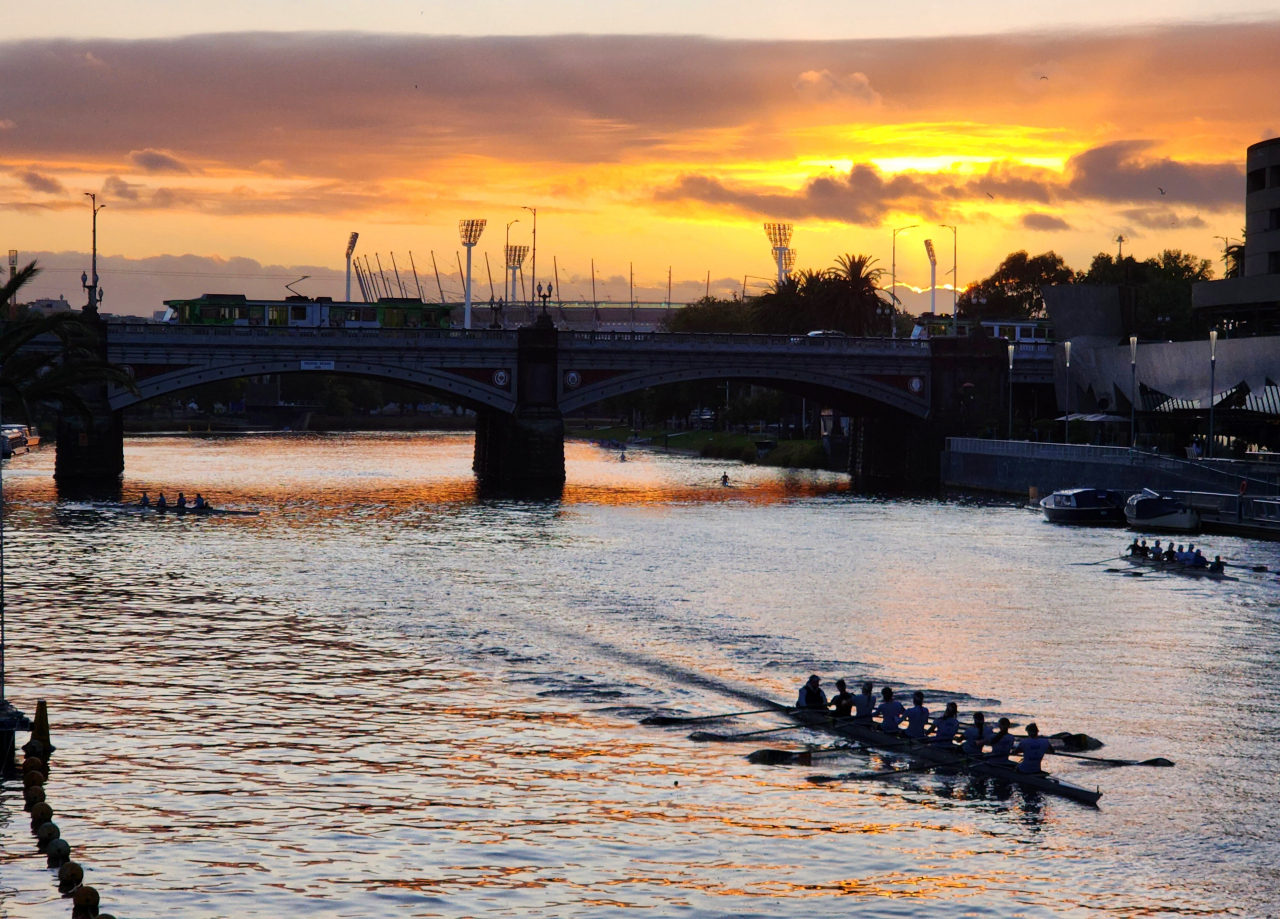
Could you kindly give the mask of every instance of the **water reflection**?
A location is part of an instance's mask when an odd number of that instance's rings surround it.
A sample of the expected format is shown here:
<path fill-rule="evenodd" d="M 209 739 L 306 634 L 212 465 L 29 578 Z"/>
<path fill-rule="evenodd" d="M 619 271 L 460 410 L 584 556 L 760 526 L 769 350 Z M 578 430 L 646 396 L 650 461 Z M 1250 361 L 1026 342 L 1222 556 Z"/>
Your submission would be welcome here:
<path fill-rule="evenodd" d="M 296 436 L 275 438 L 129 440 L 124 495 L 199 490 L 226 506 L 263 508 L 259 518 L 138 517 L 56 500 L 50 451 L 8 465 L 11 659 L 20 705 L 48 697 L 60 753 L 49 789 L 64 833 L 112 910 L 129 916 L 428 915 L 597 916 L 621 907 L 704 916 L 1148 914 L 1174 912 L 1265 914 L 1276 907 L 1268 849 L 1280 840 L 1277 818 L 1276 736 L 1251 730 L 1280 716 L 1280 690 L 1269 662 L 1280 647 L 1275 589 L 1258 579 L 1223 585 L 1131 581 L 1064 562 L 1113 556 L 1122 533 L 1061 531 L 1018 509 L 858 498 L 837 476 L 734 467 L 732 490 L 717 485 L 723 463 L 634 452 L 626 465 L 584 444 L 569 445 L 570 482 L 558 502 L 491 501 L 476 492 L 465 436 Z M 750 708 L 748 699 L 789 698 L 808 671 L 909 689 L 1104 737 L 1110 756 L 1169 755 L 1176 770 L 1060 768 L 1066 778 L 1105 789 L 1100 812 L 972 777 L 933 775 L 815 788 L 804 777 L 828 766 L 767 767 L 745 761 L 754 744 L 693 744 L 684 730 L 641 728 L 636 722 L 656 709 L 705 714 Z M 27 917 L 65 915 L 20 818 L 3 825 L 4 910 Z M 1275 561 L 1276 549 L 1218 539 L 1225 552 Z M 853 754 L 830 771 L 888 766 L 890 759 Z M 799 731 L 767 738 L 771 747 L 830 741 Z M 767 715 L 727 723 L 743 732 L 772 726 Z M 4 787 L 0 812 L 20 801 L 20 788 Z"/>

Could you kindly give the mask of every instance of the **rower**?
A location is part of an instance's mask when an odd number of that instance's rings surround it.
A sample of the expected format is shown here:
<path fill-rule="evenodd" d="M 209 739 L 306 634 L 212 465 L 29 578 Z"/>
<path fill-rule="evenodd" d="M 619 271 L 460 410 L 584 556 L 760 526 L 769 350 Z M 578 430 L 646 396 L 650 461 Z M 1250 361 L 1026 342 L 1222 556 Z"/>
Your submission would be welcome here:
<path fill-rule="evenodd" d="M 140 507 L 147 508 L 151 506 L 151 500 L 147 492 L 144 491 L 138 503 Z"/>
<path fill-rule="evenodd" d="M 811 675 L 805 685 L 801 687 L 798 696 L 796 707 L 800 709 L 819 710 L 825 712 L 828 707 L 828 703 L 824 692 L 820 687 L 820 678 L 816 675 Z"/>
<path fill-rule="evenodd" d="M 929 711 L 924 705 L 924 693 L 917 690 L 913 695 L 913 707 L 906 710 L 905 715 L 908 723 L 905 733 L 908 738 L 921 739 L 925 737 L 929 718 Z"/>
<path fill-rule="evenodd" d="M 1051 742 L 1046 738 L 1040 737 L 1038 727 L 1034 722 L 1026 727 L 1027 736 L 1018 742 L 1013 751 L 1015 753 L 1020 753 L 1022 758 L 1016 769 L 1021 773 L 1043 773 L 1042 764 L 1043 756 L 1051 750 Z"/>
<path fill-rule="evenodd" d="M 624 463 L 628 460 L 624 449 L 620 454 L 619 461 Z"/>
<path fill-rule="evenodd" d="M 992 736 L 994 730 L 985 724 L 984 714 L 976 711 L 973 715 L 973 724 L 965 730 L 963 737 L 962 752 L 973 755 L 981 754 L 986 741 Z"/>
<path fill-rule="evenodd" d="M 1145 558 L 1149 557 L 1150 550 L 1145 539 L 1142 539 L 1140 546 L 1140 551 L 1141 557 Z"/>
<path fill-rule="evenodd" d="M 887 734 L 898 735 L 900 724 L 906 713 L 905 707 L 893 698 L 893 690 L 887 686 L 882 689 L 882 702 L 875 712 L 881 716 L 881 730 Z"/>
<path fill-rule="evenodd" d="M 1199 569 L 1208 568 L 1208 561 L 1203 555 L 1201 550 L 1197 549 L 1194 554 L 1190 563 L 1193 568 Z"/>
<path fill-rule="evenodd" d="M 193 505 L 193 509 L 204 509 L 208 507 L 206 502 L 201 493 L 197 493 Z"/>
<path fill-rule="evenodd" d="M 722 473 L 721 480 L 721 485 L 724 487 L 728 487 L 730 483 L 729 477 L 726 471 L 725 473 Z"/>
<path fill-rule="evenodd" d="M 1187 554 L 1183 545 L 1179 544 L 1175 553 L 1175 560 L 1184 563 L 1187 561 Z"/>
<path fill-rule="evenodd" d="M 158 496 L 156 503 L 156 508 L 159 510 L 164 510 L 167 506 L 167 499 L 162 491 Z"/>
<path fill-rule="evenodd" d="M 1163 559 L 1167 563 L 1172 563 L 1177 561 L 1177 553 L 1172 542 L 1166 548 Z"/>
<path fill-rule="evenodd" d="M 187 500 L 183 492 L 179 491 L 176 502 L 176 507 L 180 509 L 185 509 L 187 506 Z"/>
<path fill-rule="evenodd" d="M 998 721 L 998 731 L 988 742 L 993 750 L 988 760 L 1000 765 L 1010 765 L 1008 757 L 1015 747 L 1016 740 L 1009 732 L 1011 725 L 1010 719 L 1003 717 Z"/>
<path fill-rule="evenodd" d="M 848 719 L 851 715 L 854 699 L 853 695 L 848 692 L 846 682 L 842 679 L 838 679 L 835 684 L 838 692 L 830 701 L 830 705 L 834 710 L 835 716 L 840 719 Z"/>
<path fill-rule="evenodd" d="M 951 746 L 955 737 L 959 730 L 958 707 L 956 702 L 952 701 L 947 703 L 944 714 L 941 718 L 935 720 L 933 727 L 933 743 L 940 745 Z"/>
<path fill-rule="evenodd" d="M 1208 571 L 1213 574 L 1222 574 L 1225 569 L 1225 565 L 1220 556 L 1215 556 L 1215 560 L 1209 564 Z"/>
<path fill-rule="evenodd" d="M 1152 557 L 1157 561 L 1161 560 L 1163 554 L 1163 550 L 1159 539 L 1156 539 L 1152 548 Z"/>
<path fill-rule="evenodd" d="M 1141 553 L 1141 549 L 1137 538 L 1135 537 L 1133 541 L 1127 550 L 1127 554 L 1131 557 L 1138 557 Z"/>
<path fill-rule="evenodd" d="M 864 682 L 861 693 L 853 697 L 854 716 L 857 723 L 871 725 L 876 705 L 873 693 L 873 684 L 869 682 Z"/>

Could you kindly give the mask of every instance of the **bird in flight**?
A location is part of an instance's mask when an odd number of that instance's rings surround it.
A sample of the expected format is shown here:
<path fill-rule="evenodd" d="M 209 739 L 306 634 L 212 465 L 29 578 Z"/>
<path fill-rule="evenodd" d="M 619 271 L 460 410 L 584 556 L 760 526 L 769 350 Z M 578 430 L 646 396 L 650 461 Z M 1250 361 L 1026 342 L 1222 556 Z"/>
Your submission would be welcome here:
<path fill-rule="evenodd" d="M 989 192 L 986 192 L 987 196 L 993 200 L 994 200 L 994 196 Z"/>
<path fill-rule="evenodd" d="M 1163 197 L 1166 194 L 1166 190 L 1161 187 L 1157 186 L 1158 190 Z"/>
<path fill-rule="evenodd" d="M 1041 75 L 1040 78 L 1042 80 L 1049 80 L 1049 77 L 1046 75 Z"/>

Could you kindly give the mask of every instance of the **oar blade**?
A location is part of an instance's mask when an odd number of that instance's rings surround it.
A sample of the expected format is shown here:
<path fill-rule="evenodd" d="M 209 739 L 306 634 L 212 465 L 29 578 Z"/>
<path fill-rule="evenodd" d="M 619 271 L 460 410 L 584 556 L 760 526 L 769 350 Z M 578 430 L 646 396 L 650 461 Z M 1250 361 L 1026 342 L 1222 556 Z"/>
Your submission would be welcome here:
<path fill-rule="evenodd" d="M 1163 757 L 1157 757 L 1136 763 L 1136 765 L 1158 767 L 1172 767 L 1176 765 L 1175 762 Z"/>
<path fill-rule="evenodd" d="M 712 732 L 700 731 L 696 731 L 687 736 L 689 740 L 697 742 L 730 742 L 737 738 L 733 735 L 723 735 Z"/>

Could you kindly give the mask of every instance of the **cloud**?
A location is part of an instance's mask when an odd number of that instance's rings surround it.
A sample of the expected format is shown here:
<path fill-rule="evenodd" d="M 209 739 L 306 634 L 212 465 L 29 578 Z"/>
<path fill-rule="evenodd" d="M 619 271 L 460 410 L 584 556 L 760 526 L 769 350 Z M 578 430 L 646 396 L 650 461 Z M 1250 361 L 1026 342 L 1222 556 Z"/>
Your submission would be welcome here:
<path fill-rule="evenodd" d="M 135 201 L 139 198 L 138 190 L 142 185 L 126 182 L 118 176 L 112 175 L 105 180 L 102 189 L 104 196 L 127 201 Z"/>
<path fill-rule="evenodd" d="M 1242 167 L 1234 163 L 1191 163 L 1175 161 L 1167 157 L 1155 158 L 1144 155 L 1156 144 L 1152 141 L 1125 140 L 1099 146 L 1071 158 L 1068 165 L 1072 175 L 1069 187 L 1079 198 L 1120 202 L 1145 201 L 1166 197 L 1172 202 L 1193 204 L 1216 209 L 1241 206 L 1244 194 L 1244 177 Z"/>
<path fill-rule="evenodd" d="M 48 194 L 65 194 L 65 187 L 56 178 L 38 173 L 32 169 L 18 173 L 18 178 L 32 191 Z"/>
<path fill-rule="evenodd" d="M 1169 208 L 1134 208 L 1121 211 L 1120 216 L 1139 226 L 1151 229 L 1182 228 L 1202 228 L 1206 226 L 1205 222 L 1197 213 L 1184 217 Z"/>
<path fill-rule="evenodd" d="M 869 78 L 863 72 L 855 72 L 843 77 L 836 77 L 827 69 L 819 71 L 811 70 L 803 72 L 793 84 L 793 88 L 804 98 L 818 102 L 828 102 L 840 100 L 850 100 L 865 106 L 878 106 L 882 101 L 881 95 L 872 88 Z"/>
<path fill-rule="evenodd" d="M 15 122 L 9 119 L 0 119 L 0 130 L 9 130 L 15 127 Z"/>
<path fill-rule="evenodd" d="M 1063 231 L 1071 229 L 1070 225 L 1063 219 L 1052 215 L 1039 213 L 1028 213 L 1023 215 L 1020 221 L 1021 225 L 1028 230 L 1049 232 L 1058 231 Z"/>
<path fill-rule="evenodd" d="M 151 174 L 187 174 L 192 171 L 190 167 L 174 156 L 157 150 L 149 149 L 131 151 L 128 156 L 132 163 L 144 172 Z"/>

